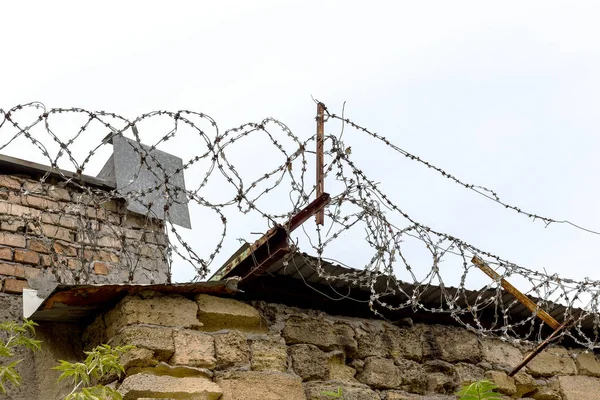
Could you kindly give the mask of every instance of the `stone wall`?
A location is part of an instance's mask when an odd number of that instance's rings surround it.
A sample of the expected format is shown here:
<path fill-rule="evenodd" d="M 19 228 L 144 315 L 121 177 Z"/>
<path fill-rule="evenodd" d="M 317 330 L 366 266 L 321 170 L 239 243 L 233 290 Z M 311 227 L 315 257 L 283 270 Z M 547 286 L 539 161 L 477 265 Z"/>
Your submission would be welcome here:
<path fill-rule="evenodd" d="M 88 283 L 163 283 L 167 281 L 166 236 L 162 222 L 150 220 L 141 216 L 127 212 L 124 200 L 116 200 L 105 191 L 48 181 L 44 183 L 26 176 L 0 175 L 0 292 L 19 294 L 33 282 Z"/>
<path fill-rule="evenodd" d="M 409 319 L 400 327 L 383 321 L 331 316 L 320 312 L 260 302 L 249 304 L 231 299 L 200 294 L 194 297 L 148 293 L 141 297 L 126 297 L 113 309 L 97 318 L 86 330 L 83 341 L 88 348 L 107 342 L 113 345 L 132 344 L 138 347 L 122 358 L 128 375 L 117 385 L 126 399 L 151 398 L 246 400 L 267 400 L 271 399 L 304 400 L 331 399 L 321 393 L 341 388 L 346 400 L 453 399 L 459 385 L 485 378 L 495 381 L 506 398 L 529 398 L 539 400 L 571 400 L 600 399 L 600 364 L 594 354 L 557 347 L 548 348 L 512 379 L 506 373 L 520 362 L 530 349 L 491 338 L 482 338 L 461 328 L 436 325 L 412 324 Z"/>

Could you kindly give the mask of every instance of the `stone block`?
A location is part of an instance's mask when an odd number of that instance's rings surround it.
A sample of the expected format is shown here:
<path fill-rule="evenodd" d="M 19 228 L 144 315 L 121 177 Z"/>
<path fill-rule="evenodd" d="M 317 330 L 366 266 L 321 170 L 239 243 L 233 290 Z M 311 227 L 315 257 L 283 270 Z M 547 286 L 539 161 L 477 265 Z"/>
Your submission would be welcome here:
<path fill-rule="evenodd" d="M 535 400 L 563 400 L 563 397 L 558 379 L 553 378 L 544 385 L 538 385 L 534 393 L 527 395 Z"/>
<path fill-rule="evenodd" d="M 153 351 L 159 361 L 168 361 L 172 356 L 175 350 L 173 335 L 173 330 L 170 328 L 155 326 L 148 326 L 139 325 L 135 326 L 127 326 L 117 335 L 109 339 L 110 345 L 133 345 L 139 348 L 143 348 Z"/>
<path fill-rule="evenodd" d="M 141 367 L 150 367 L 155 366 L 159 363 L 154 356 L 154 351 L 144 348 L 135 348 L 121 355 L 120 361 L 126 371 L 134 367 L 140 368 Z"/>
<path fill-rule="evenodd" d="M 303 381 L 318 380 L 329 380 L 329 371 L 328 358 L 324 352 L 314 345 L 298 344 L 290 347 L 289 352 L 294 372 L 301 377 Z"/>
<path fill-rule="evenodd" d="M 537 389 L 537 385 L 534 379 L 529 375 L 523 372 L 519 372 L 513 377 L 517 391 L 515 394 L 515 398 L 520 398 L 533 393 Z"/>
<path fill-rule="evenodd" d="M 497 387 L 496 391 L 503 394 L 510 396 L 514 395 L 517 391 L 514 379 L 510 377 L 503 371 L 487 371 L 485 374 L 486 379 L 492 381 Z"/>
<path fill-rule="evenodd" d="M 399 368 L 395 365 L 393 360 L 374 357 L 368 357 L 365 362 L 364 370 L 357 376 L 357 380 L 375 389 L 388 389 L 399 388 L 403 382 L 402 374 Z"/>
<path fill-rule="evenodd" d="M 174 332 L 174 339 L 175 351 L 171 359 L 171 364 L 180 365 L 186 365 L 203 368 L 214 369 L 216 365 L 215 348 L 215 341 L 213 337 L 207 334 L 201 332 L 190 330 L 179 330 Z"/>
<path fill-rule="evenodd" d="M 413 329 L 390 327 L 383 334 L 383 343 L 385 344 L 389 343 L 390 349 L 390 356 L 394 358 L 404 358 L 416 361 L 420 361 L 423 357 L 423 350 L 421 336 L 419 332 Z"/>
<path fill-rule="evenodd" d="M 424 357 L 428 358 L 439 359 L 453 363 L 461 362 L 474 363 L 480 362 L 483 357 L 483 352 L 481 343 L 476 335 L 461 328 L 434 326 L 420 326 L 423 330 L 422 336 Z"/>
<path fill-rule="evenodd" d="M 213 372 L 207 369 L 182 365 L 177 365 L 173 366 L 161 361 L 155 367 L 133 367 L 127 370 L 128 375 L 140 373 L 161 376 L 168 376 L 181 378 L 184 377 L 200 377 L 213 378 L 214 374 Z"/>
<path fill-rule="evenodd" d="M 105 320 L 109 337 L 114 336 L 122 328 L 127 325 L 140 324 L 145 324 L 166 326 L 188 328 L 197 328 L 201 325 L 197 319 L 197 307 L 196 303 L 182 296 L 176 295 L 163 296 L 158 295 L 142 299 L 135 296 L 127 296 L 113 309 L 106 314 Z"/>
<path fill-rule="evenodd" d="M 527 369 L 530 374 L 535 377 L 550 377 L 558 375 L 573 375 L 577 373 L 575 362 L 564 348 L 549 348 L 540 353 L 527 364 Z"/>
<path fill-rule="evenodd" d="M 251 369 L 257 371 L 274 371 L 285 372 L 287 369 L 287 360 L 288 358 L 286 346 L 284 344 L 268 340 L 254 340 L 251 345 Z"/>
<path fill-rule="evenodd" d="M 471 364 L 465 363 L 459 363 L 455 365 L 455 369 L 457 377 L 457 381 L 460 385 L 464 385 L 472 383 L 476 381 L 484 379 L 484 370 L 477 366 Z"/>
<path fill-rule="evenodd" d="M 339 352 L 332 353 L 328 354 L 329 379 L 332 380 L 344 382 L 357 382 L 355 378 L 357 371 L 353 368 L 345 364 L 345 357 L 343 353 Z"/>
<path fill-rule="evenodd" d="M 204 377 L 185 377 L 181 378 L 169 376 L 160 376 L 141 373 L 126 377 L 118 390 L 123 396 L 123 400 L 135 400 L 141 397 L 160 398 L 189 399 L 216 400 L 220 398 L 223 393 L 220 387 L 209 379 Z"/>
<path fill-rule="evenodd" d="M 590 352 L 591 353 L 587 353 L 581 352 L 577 354 L 575 360 L 579 374 L 589 376 L 600 377 L 600 364 L 595 354 Z"/>
<path fill-rule="evenodd" d="M 333 380 L 334 381 L 321 382 L 317 381 L 309 382 L 304 385 L 307 400 L 333 400 L 331 396 L 324 395 L 323 392 L 337 392 L 339 387 L 341 389 L 344 400 L 381 400 L 378 393 L 367 386 L 362 384 L 345 382 Z"/>
<path fill-rule="evenodd" d="M 234 329 L 249 332 L 258 332 L 266 330 L 266 326 L 262 323 L 261 318 L 257 310 L 251 306 L 233 299 L 217 297 L 204 294 L 200 294 L 195 298 L 198 305 L 198 319 L 203 325 L 202 330 L 215 331 L 225 329 Z"/>
<path fill-rule="evenodd" d="M 227 333 L 214 335 L 216 358 L 216 367 L 219 369 L 238 368 L 248 366 L 250 363 L 250 348 L 246 336 L 239 331 L 232 330 Z"/>
<path fill-rule="evenodd" d="M 516 347 L 508 343 L 502 342 L 501 340 L 493 338 L 485 338 L 481 339 L 483 350 L 483 356 L 484 360 L 492 364 L 493 367 L 498 369 L 503 368 L 511 369 L 517 366 L 522 361 L 524 357 L 521 351 Z"/>
<path fill-rule="evenodd" d="M 323 319 L 305 318 L 293 316 L 286 321 L 282 334 L 288 345 L 293 344 L 312 344 L 326 351 L 341 349 L 351 352 L 355 352 L 358 346 L 355 338 L 353 329 L 346 325 L 338 324 L 333 324 Z"/>
<path fill-rule="evenodd" d="M 584 376 L 559 376 L 558 378 L 562 394 L 564 400 L 600 400 L 600 379 L 594 377 Z"/>
<path fill-rule="evenodd" d="M 20 235 L 4 232 L 0 232 L 0 245 L 9 246 L 7 247 L 16 248 L 14 247 L 22 248 L 26 248 L 26 241 L 25 237 Z"/>
<path fill-rule="evenodd" d="M 306 400 L 306 396 L 302 384 L 301 378 L 294 375 L 275 372 L 237 371 L 223 374 L 216 377 L 216 383 L 223 389 L 223 397 L 219 400 Z"/>

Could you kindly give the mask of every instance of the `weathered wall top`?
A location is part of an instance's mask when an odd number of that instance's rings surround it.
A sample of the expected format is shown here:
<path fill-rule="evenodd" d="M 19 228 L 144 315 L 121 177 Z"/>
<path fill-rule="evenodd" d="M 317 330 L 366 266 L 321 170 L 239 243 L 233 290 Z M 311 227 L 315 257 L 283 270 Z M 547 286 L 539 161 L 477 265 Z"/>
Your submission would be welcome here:
<path fill-rule="evenodd" d="M 484 378 L 493 379 L 507 398 L 530 398 L 538 400 L 580 400 L 600 398 L 600 363 L 594 354 L 557 346 L 549 348 L 513 378 L 506 375 L 532 348 L 489 337 L 480 337 L 462 328 L 412 322 L 407 318 L 400 327 L 380 320 L 334 316 L 321 312 L 259 301 L 250 303 L 204 294 L 189 296 L 148 292 L 142 295 L 125 297 L 117 306 L 97 318 L 85 331 L 84 342 L 88 348 L 106 342 L 113 345 L 132 344 L 138 347 L 123 358 L 128 375 L 118 385 L 126 400 L 142 398 L 215 399 L 248 399 L 324 400 L 323 391 L 336 391 L 339 386 L 347 399 L 376 400 L 427 399 L 455 399 L 454 393 L 461 384 Z"/>

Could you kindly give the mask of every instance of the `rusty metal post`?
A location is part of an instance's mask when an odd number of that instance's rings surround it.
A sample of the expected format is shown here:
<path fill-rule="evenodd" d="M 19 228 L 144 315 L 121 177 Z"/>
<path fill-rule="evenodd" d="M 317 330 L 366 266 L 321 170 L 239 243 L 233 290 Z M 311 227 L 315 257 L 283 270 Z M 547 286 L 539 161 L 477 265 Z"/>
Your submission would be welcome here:
<path fill-rule="evenodd" d="M 316 119 L 317 123 L 316 146 L 316 197 L 319 198 L 323 195 L 324 191 L 324 106 L 320 101 L 317 105 L 317 115 Z M 324 225 L 324 210 L 320 209 L 316 214 L 316 223 L 319 225 Z"/>
<path fill-rule="evenodd" d="M 568 319 L 561 325 L 546 339 L 536 348 L 516 367 L 507 375 L 511 377 L 517 373 L 524 367 L 545 348 L 552 342 L 559 333 L 565 329 L 575 321 L 572 318 Z"/>
<path fill-rule="evenodd" d="M 471 261 L 488 276 L 496 281 L 500 281 L 501 286 L 508 292 L 514 296 L 517 300 L 533 312 L 543 321 L 555 330 L 559 328 L 560 324 L 551 316 L 546 312 L 538 307 L 534 302 L 503 278 L 491 268 L 483 260 L 476 256 L 474 256 Z"/>

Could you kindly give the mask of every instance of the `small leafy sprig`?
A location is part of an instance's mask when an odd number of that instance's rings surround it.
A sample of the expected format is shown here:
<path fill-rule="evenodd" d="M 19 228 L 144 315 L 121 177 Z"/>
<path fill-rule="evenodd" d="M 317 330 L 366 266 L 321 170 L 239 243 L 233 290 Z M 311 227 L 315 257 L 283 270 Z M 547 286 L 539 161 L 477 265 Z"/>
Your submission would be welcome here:
<path fill-rule="evenodd" d="M 110 345 L 104 344 L 98 346 L 91 351 L 85 352 L 87 356 L 84 362 L 73 363 L 63 360 L 59 360 L 59 365 L 51 369 L 62 371 L 58 381 L 70 378 L 74 386 L 73 390 L 63 399 L 66 400 L 122 400 L 121 394 L 117 391 L 107 386 L 101 385 L 90 387 L 92 380 L 97 380 L 108 375 L 115 374 L 120 377 L 125 372 L 124 368 L 120 362 L 120 356 L 124 353 L 134 348 L 134 346 L 120 346 L 113 348 Z"/>
<path fill-rule="evenodd" d="M 469 385 L 464 386 L 457 394 L 460 400 L 478 400 L 497 399 L 501 398 L 501 394 L 493 391 L 498 387 L 492 382 L 487 380 L 481 380 L 473 383 Z"/>
<path fill-rule="evenodd" d="M 6 341 L 0 340 L 0 358 L 11 358 L 15 356 L 14 350 L 19 347 L 23 347 L 31 350 L 36 351 L 41 349 L 41 341 L 32 338 L 35 334 L 35 326 L 39 326 L 33 321 L 26 319 L 21 325 L 13 321 L 7 321 L 0 323 L 0 331 L 6 332 L 9 335 Z M 16 360 L 4 365 L 0 365 L 0 392 L 6 395 L 6 390 L 5 383 L 9 382 L 16 387 L 20 386 L 22 379 L 20 375 L 15 368 L 22 360 Z"/>
<path fill-rule="evenodd" d="M 320 393 L 325 396 L 334 398 L 343 399 L 343 395 L 342 388 L 340 387 L 338 387 L 337 391 L 324 391 Z"/>

